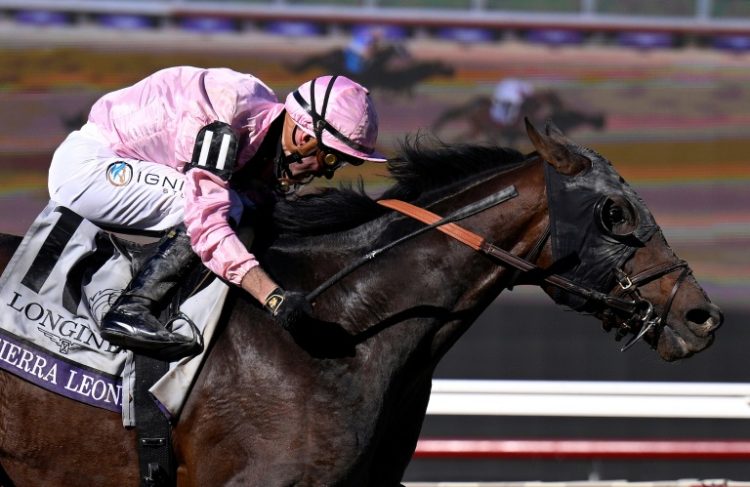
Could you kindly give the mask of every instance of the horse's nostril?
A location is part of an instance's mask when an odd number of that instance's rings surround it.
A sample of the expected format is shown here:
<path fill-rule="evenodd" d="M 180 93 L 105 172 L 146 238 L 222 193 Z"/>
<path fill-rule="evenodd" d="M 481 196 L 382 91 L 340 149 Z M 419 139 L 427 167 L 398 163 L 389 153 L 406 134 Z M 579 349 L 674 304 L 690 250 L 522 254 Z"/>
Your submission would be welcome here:
<path fill-rule="evenodd" d="M 700 330 L 706 333 L 713 331 L 721 325 L 723 321 L 723 314 L 717 306 L 711 304 L 705 308 L 696 308 L 688 311 L 685 317 L 689 323 L 693 324 L 696 331 Z"/>
<path fill-rule="evenodd" d="M 692 309 L 686 314 L 686 318 L 689 322 L 701 325 L 703 324 L 711 318 L 710 314 L 707 310 L 699 309 Z"/>

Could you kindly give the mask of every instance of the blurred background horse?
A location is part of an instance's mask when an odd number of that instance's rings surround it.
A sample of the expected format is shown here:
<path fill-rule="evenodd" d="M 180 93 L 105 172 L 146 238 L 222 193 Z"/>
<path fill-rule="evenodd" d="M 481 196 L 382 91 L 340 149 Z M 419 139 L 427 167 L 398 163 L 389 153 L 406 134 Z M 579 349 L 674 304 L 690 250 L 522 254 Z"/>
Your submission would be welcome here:
<path fill-rule="evenodd" d="M 563 103 L 559 95 L 553 89 L 535 90 L 529 83 L 513 79 L 505 79 L 497 84 L 493 96 L 479 95 L 460 105 L 446 108 L 432 123 L 431 130 L 438 136 L 450 133 L 449 141 L 470 141 L 493 144 L 516 146 L 526 134 L 522 118 L 527 117 L 535 123 L 542 124 L 546 120 L 554 120 L 555 124 L 565 133 L 574 133 L 580 128 L 588 128 L 598 131 L 605 130 L 606 118 L 603 112 L 589 113 L 575 109 Z M 445 128 L 451 124 L 450 132 Z"/>

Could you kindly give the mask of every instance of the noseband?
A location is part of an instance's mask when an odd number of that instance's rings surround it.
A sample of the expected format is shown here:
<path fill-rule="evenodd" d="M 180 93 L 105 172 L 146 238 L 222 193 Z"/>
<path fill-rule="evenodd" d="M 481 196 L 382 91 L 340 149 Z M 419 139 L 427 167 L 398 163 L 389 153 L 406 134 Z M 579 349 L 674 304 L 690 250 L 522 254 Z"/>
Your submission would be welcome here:
<path fill-rule="evenodd" d="M 618 296 L 633 296 L 634 301 L 640 304 L 642 311 L 640 315 L 636 314 L 619 323 L 615 338 L 619 341 L 629 333 L 634 333 L 633 337 L 622 347 L 621 351 L 626 351 L 642 338 L 651 330 L 659 331 L 665 324 L 678 290 L 680 286 L 691 272 L 686 261 L 680 260 L 674 263 L 664 263 L 653 266 L 642 271 L 631 277 L 620 269 L 615 269 L 615 275 L 618 282 L 618 286 L 613 293 Z M 668 299 L 661 314 L 657 315 L 652 303 L 641 296 L 639 287 L 674 272 L 678 269 L 682 269 L 673 286 Z"/>

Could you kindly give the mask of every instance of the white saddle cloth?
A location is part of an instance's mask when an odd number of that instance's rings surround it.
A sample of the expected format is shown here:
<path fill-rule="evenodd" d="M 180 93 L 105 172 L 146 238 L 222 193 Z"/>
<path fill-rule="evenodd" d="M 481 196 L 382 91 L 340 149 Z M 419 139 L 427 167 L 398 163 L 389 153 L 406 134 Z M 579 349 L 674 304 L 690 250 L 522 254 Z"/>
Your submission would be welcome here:
<path fill-rule="evenodd" d="M 121 413 L 124 426 L 135 426 L 133 398 L 134 370 L 132 353 L 110 344 L 99 336 L 99 320 L 132 277 L 130 260 L 112 244 L 111 236 L 90 222 L 51 201 L 31 226 L 0 279 L 0 367 L 45 389 L 93 406 Z M 203 354 L 170 364 L 170 371 L 149 390 L 168 416 L 178 417 L 203 359 Z M 202 330 L 204 343 L 209 344 L 215 329 L 230 286 L 216 278 L 209 285 L 189 298 L 179 309 Z M 176 322 L 173 331 L 190 335 L 189 325 L 183 320 Z"/>

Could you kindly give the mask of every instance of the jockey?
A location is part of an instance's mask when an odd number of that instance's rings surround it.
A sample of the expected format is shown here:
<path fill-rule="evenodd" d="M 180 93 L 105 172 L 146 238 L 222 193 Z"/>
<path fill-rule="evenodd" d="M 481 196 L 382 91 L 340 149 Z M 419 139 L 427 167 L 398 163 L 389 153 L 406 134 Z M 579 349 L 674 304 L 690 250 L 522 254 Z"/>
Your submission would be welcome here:
<path fill-rule="evenodd" d="M 515 123 L 518 119 L 522 105 L 526 99 L 533 95 L 534 89 L 530 83 L 517 79 L 509 78 L 501 81 L 496 85 L 492 99 L 492 105 L 490 109 L 490 117 L 498 124 L 502 126 L 508 126 Z"/>
<path fill-rule="evenodd" d="M 350 73 L 357 74 L 361 74 L 367 70 L 372 59 L 379 48 L 382 41 L 382 33 L 376 29 L 366 29 L 355 34 L 344 50 L 344 63 L 346 68 Z"/>
<path fill-rule="evenodd" d="M 266 307 L 280 325 L 289 330 L 310 317 L 311 309 L 302 292 L 284 290 L 265 272 L 234 231 L 249 197 L 236 188 L 252 183 L 284 194 L 320 176 L 330 177 L 341 165 L 386 161 L 374 152 L 378 129 L 377 115 L 366 88 L 343 76 L 323 76 L 303 84 L 280 103 L 272 90 L 256 77 L 224 68 L 203 69 L 185 66 L 162 69 L 131 86 L 105 95 L 92 106 L 86 125 L 70 134 L 54 153 L 49 174 L 50 198 L 103 228 L 165 232 L 155 254 L 143 266 L 101 320 L 101 335 L 113 344 L 169 361 L 199 352 L 190 339 L 168 330 L 154 315 L 161 302 L 197 257 L 215 274 L 245 290 Z"/>

